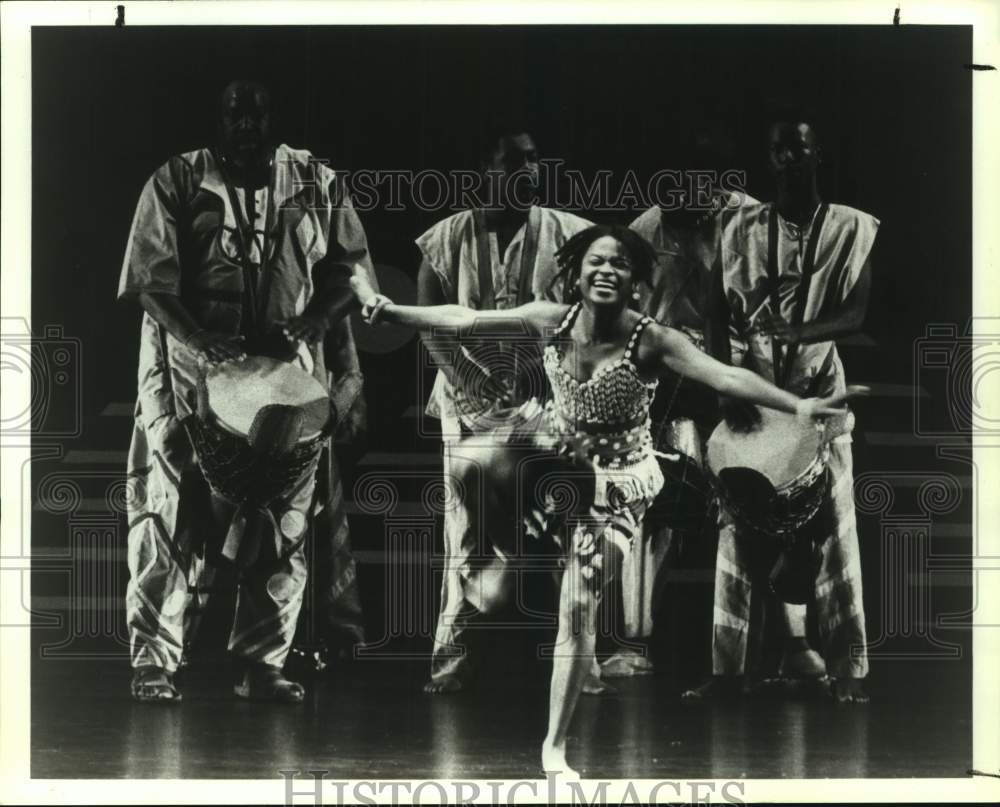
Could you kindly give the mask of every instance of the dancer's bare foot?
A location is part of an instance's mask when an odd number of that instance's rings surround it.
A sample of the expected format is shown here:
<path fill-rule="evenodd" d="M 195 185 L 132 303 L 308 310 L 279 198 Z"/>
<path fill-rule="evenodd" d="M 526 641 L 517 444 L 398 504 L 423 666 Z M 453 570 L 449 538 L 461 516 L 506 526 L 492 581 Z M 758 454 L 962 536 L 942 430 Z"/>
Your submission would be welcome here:
<path fill-rule="evenodd" d="M 556 747 L 547 737 L 542 746 L 542 768 L 545 775 L 553 774 L 565 781 L 580 781 L 580 774 L 568 765 L 565 754 L 565 742 Z"/>
<path fill-rule="evenodd" d="M 424 685 L 423 689 L 424 693 L 437 695 L 448 694 L 452 694 L 460 691 L 463 687 L 463 683 L 461 679 L 456 676 L 447 675 L 436 678 L 433 678 Z"/>
<path fill-rule="evenodd" d="M 869 696 L 863 690 L 863 679 L 853 678 L 840 678 L 833 681 L 832 693 L 835 700 L 838 704 L 846 704 L 851 703 L 864 704 L 869 702 Z"/>

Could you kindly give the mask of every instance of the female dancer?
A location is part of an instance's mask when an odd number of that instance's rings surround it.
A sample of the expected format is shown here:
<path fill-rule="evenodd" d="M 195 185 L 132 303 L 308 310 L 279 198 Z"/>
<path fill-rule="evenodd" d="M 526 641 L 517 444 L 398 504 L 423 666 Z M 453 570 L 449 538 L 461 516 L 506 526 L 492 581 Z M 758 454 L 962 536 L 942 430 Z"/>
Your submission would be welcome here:
<path fill-rule="evenodd" d="M 664 482 L 651 445 L 649 410 L 660 375 L 672 372 L 706 384 L 722 394 L 812 419 L 833 416 L 859 389 L 825 399 L 800 399 L 749 371 L 720 363 L 698 350 L 681 334 L 629 308 L 638 284 L 649 279 L 656 254 L 641 236 L 624 227 L 597 225 L 575 234 L 556 254 L 572 305 L 538 301 L 505 311 L 477 311 L 454 305 L 419 307 L 397 305 L 358 281 L 352 281 L 367 321 L 397 323 L 420 329 L 448 328 L 457 330 L 459 339 L 470 334 L 477 321 L 487 321 L 493 334 L 510 328 L 510 336 L 524 340 L 526 332 L 544 341 L 544 367 L 552 389 L 552 400 L 530 416 L 526 407 L 520 428 L 503 427 L 491 445 L 479 439 L 464 448 L 455 473 L 469 514 L 470 530 L 483 525 L 498 556 L 517 551 L 518 525 L 500 515 L 514 512 L 527 491 L 529 512 L 522 513 L 530 532 L 545 524 L 565 556 L 559 607 L 559 628 L 551 682 L 548 732 L 542 747 L 542 769 L 576 777 L 565 758 L 566 735 L 594 650 L 597 611 L 602 589 L 617 573 L 648 507 Z M 571 525 L 554 521 L 552 499 L 541 494 L 538 474 L 527 473 L 531 463 L 518 456 L 512 435 L 533 432 L 535 448 L 556 448 L 569 457 L 589 459 L 588 476 L 564 466 L 585 497 L 585 514 Z M 536 484 L 526 491 L 528 477 Z"/>

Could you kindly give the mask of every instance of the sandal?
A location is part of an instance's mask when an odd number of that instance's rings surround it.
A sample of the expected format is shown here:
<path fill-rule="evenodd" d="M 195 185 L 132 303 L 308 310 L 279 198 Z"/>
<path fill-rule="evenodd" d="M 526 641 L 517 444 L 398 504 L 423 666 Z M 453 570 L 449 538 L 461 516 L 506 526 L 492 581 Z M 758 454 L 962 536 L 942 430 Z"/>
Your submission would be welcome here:
<path fill-rule="evenodd" d="M 249 667 L 245 673 L 241 682 L 235 685 L 234 692 L 238 697 L 254 701 L 267 701 L 287 703 L 301 703 L 304 699 L 305 691 L 301 684 L 290 680 L 284 677 L 280 668 L 268 665 L 256 664 Z"/>
<path fill-rule="evenodd" d="M 141 702 L 154 703 L 168 703 L 181 701 L 183 697 L 173 683 L 173 675 L 162 668 L 154 666 L 143 666 L 135 669 L 131 683 L 131 694 L 134 699 Z"/>

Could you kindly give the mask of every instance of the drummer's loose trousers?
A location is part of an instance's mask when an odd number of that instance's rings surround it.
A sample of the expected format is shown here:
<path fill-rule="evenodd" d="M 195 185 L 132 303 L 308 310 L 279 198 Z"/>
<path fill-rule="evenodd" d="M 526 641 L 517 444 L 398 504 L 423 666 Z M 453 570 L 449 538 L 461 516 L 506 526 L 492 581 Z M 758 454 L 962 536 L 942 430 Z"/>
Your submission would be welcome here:
<path fill-rule="evenodd" d="M 204 504 L 208 497 L 187 434 L 175 415 L 163 415 L 147 427 L 137 417 L 128 460 L 129 502 L 128 563 L 131 576 L 126 593 L 126 612 L 133 667 L 154 665 L 173 673 L 178 667 L 192 616 L 204 609 L 215 571 L 206 560 L 205 544 L 209 537 L 212 519 Z M 303 597 L 307 574 L 304 548 L 307 521 L 315 487 L 315 476 L 310 476 L 294 494 L 290 507 L 303 517 L 283 519 L 282 560 L 256 571 L 251 567 L 241 580 L 229 650 L 244 660 L 282 667 L 290 650 Z"/>
<path fill-rule="evenodd" d="M 853 493 L 852 451 L 850 442 L 833 442 L 830 447 L 831 495 L 835 525 L 823 546 L 822 561 L 815 588 L 814 602 L 821 641 L 821 653 L 831 676 L 845 678 L 864 678 L 868 672 L 867 648 L 863 605 L 860 557 Z M 748 561 L 740 551 L 740 542 L 736 540 L 736 527 L 727 519 L 720 528 L 716 569 L 712 651 L 714 675 L 741 675 L 746 671 L 750 623 L 752 588 Z M 793 606 L 791 616 L 798 616 Z"/>
<path fill-rule="evenodd" d="M 443 573 L 440 610 L 436 628 L 431 661 L 431 679 L 439 683 L 453 676 L 464 681 L 473 674 L 476 657 L 482 653 L 482 648 L 474 646 L 481 633 L 475 625 L 469 625 L 480 613 L 489 612 L 493 598 L 479 596 L 480 589 L 472 579 L 471 567 L 473 558 L 481 553 L 481 530 L 469 528 L 469 512 L 460 498 L 454 506 L 445 510 L 443 518 L 443 531 L 445 562 Z M 513 573 L 498 559 L 489 563 L 491 574 L 497 578 L 496 592 L 508 589 L 507 577 Z M 452 484 L 453 452 L 458 443 L 446 440 L 443 444 L 443 471 L 446 484 Z"/>

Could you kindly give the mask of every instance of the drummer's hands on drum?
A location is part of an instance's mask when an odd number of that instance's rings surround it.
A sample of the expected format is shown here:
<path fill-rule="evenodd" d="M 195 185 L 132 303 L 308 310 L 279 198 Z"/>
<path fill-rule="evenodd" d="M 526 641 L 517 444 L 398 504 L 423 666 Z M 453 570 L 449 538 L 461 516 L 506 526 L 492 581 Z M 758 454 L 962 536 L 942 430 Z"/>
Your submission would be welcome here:
<path fill-rule="evenodd" d="M 824 398 L 809 398 L 801 399 L 796 408 L 796 415 L 801 419 L 820 420 L 829 417 L 834 417 L 844 414 L 847 402 L 855 398 L 865 396 L 870 392 L 870 388 L 858 385 L 848 387 L 846 391 Z"/>
<path fill-rule="evenodd" d="M 244 336 L 234 336 L 208 330 L 199 330 L 189 335 L 184 341 L 184 345 L 195 353 L 201 359 L 211 364 L 244 359 L 246 355 L 240 343 L 243 341 Z"/>

